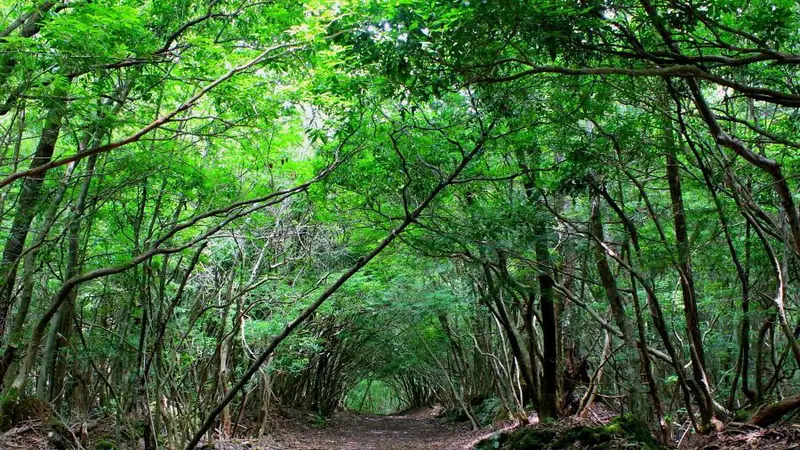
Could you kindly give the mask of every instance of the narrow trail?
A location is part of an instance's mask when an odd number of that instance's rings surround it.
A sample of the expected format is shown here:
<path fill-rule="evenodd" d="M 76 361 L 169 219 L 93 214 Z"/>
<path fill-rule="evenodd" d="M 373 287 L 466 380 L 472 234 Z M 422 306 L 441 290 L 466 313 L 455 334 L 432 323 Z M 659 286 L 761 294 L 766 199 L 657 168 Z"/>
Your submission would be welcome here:
<path fill-rule="evenodd" d="M 331 418 L 327 426 L 323 428 L 308 427 L 301 429 L 289 429 L 276 433 L 269 443 L 260 443 L 268 449 L 305 450 L 346 450 L 455 449 L 469 448 L 471 443 L 481 436 L 486 435 L 487 431 L 472 431 L 468 424 L 454 424 L 435 417 L 431 410 L 420 410 L 403 415 L 389 416 L 374 416 L 340 413 Z"/>
<path fill-rule="evenodd" d="M 435 409 L 420 409 L 403 415 L 385 416 L 360 415 L 347 412 L 337 412 L 329 420 L 327 426 L 321 428 L 313 425 L 307 415 L 294 412 L 290 417 L 283 417 L 272 424 L 270 436 L 262 438 L 242 438 L 215 441 L 213 450 L 402 450 L 445 449 L 449 450 L 470 449 L 477 440 L 490 434 L 493 430 L 472 431 L 467 423 L 453 423 L 437 417 Z M 53 444 L 49 427 L 41 419 L 27 422 L 0 435 L 0 450 L 54 450 L 65 446 Z M 105 431 L 93 430 L 94 441 L 87 444 L 84 448 L 95 448 L 96 436 L 113 435 L 113 424 L 107 423 Z M 204 445 L 197 448 L 209 449 Z M 131 448 L 126 445 L 118 448 Z"/>

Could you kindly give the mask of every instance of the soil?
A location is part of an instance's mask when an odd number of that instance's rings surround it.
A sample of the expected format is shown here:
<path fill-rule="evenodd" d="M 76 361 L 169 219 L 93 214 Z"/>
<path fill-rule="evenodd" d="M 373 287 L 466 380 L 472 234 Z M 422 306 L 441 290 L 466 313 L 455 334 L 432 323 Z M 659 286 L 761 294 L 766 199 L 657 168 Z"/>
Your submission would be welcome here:
<path fill-rule="evenodd" d="M 490 434 L 493 430 L 472 431 L 468 424 L 449 422 L 445 419 L 436 417 L 439 411 L 432 409 L 420 409 L 393 416 L 380 416 L 358 415 L 346 412 L 337 412 L 324 424 L 315 421 L 312 416 L 296 412 L 287 412 L 285 416 L 277 419 L 272 423 L 270 436 L 257 439 L 237 439 L 215 442 L 214 450 L 375 450 L 470 449 L 472 445 Z M 75 444 L 58 445 L 53 440 L 53 434 L 46 423 L 39 421 L 25 421 L 0 435 L 0 450 L 53 450 L 59 448 L 78 448 Z M 93 429 L 83 447 L 87 449 L 96 448 L 98 431 Z"/>
<path fill-rule="evenodd" d="M 482 440 L 510 430 L 515 426 L 512 422 L 497 423 L 491 428 L 473 432 L 467 423 L 456 423 L 437 417 L 439 411 L 432 409 L 420 409 L 393 416 L 378 416 L 358 415 L 346 412 L 337 412 L 324 424 L 314 420 L 313 416 L 289 411 L 272 423 L 270 436 L 258 439 L 237 439 L 216 443 L 214 450 L 376 450 L 469 449 Z M 708 436 L 692 436 L 683 440 L 679 449 L 703 449 L 714 450 L 757 449 L 761 450 L 800 449 L 800 425 L 791 425 L 773 429 L 764 429 L 742 424 L 729 424 L 719 433 Z M 42 421 L 31 420 L 22 422 L 0 435 L 0 450 L 53 450 L 57 448 L 79 448 L 74 445 L 54 445 L 51 427 Z M 606 420 L 567 418 L 555 423 L 533 426 L 540 429 L 545 428 L 560 436 L 577 426 L 608 422 Z M 83 447 L 87 449 L 97 448 L 96 440 L 104 431 L 94 426 L 88 433 L 88 440 Z M 618 442 L 620 446 L 616 447 L 610 442 L 603 442 L 602 448 L 636 448 L 631 441 Z M 77 427 L 71 434 L 75 439 L 80 433 Z M 595 448 L 577 446 L 572 448 Z"/>
<path fill-rule="evenodd" d="M 692 448 L 712 450 L 743 450 L 747 449 L 760 450 L 781 450 L 800 449 L 800 425 L 792 425 L 774 429 L 767 429 L 745 424 L 728 424 L 722 432 L 709 436 L 694 437 L 687 445 L 679 448 Z"/>
<path fill-rule="evenodd" d="M 474 443 L 491 434 L 492 430 L 472 431 L 468 424 L 449 422 L 442 418 L 436 417 L 438 411 L 434 409 L 421 409 L 407 412 L 401 415 L 383 416 L 358 415 L 340 411 L 331 417 L 325 426 L 313 426 L 309 420 L 286 419 L 275 425 L 272 435 L 268 438 L 236 441 L 218 444 L 214 449 L 221 450 L 257 449 L 265 450 L 378 450 L 469 449 Z"/>
<path fill-rule="evenodd" d="M 49 450 L 53 447 L 50 445 L 48 433 L 46 426 L 40 421 L 26 421 L 18 424 L 14 427 L 0 435 L 0 449 L 5 450 Z"/>

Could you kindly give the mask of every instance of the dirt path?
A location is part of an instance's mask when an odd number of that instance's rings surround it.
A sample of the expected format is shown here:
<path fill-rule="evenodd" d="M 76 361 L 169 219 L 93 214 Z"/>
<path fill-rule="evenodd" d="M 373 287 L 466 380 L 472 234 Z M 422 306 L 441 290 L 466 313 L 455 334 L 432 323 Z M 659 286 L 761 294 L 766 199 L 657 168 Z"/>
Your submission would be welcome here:
<path fill-rule="evenodd" d="M 334 414 L 325 427 L 313 426 L 313 417 L 295 412 L 274 421 L 271 436 L 259 439 L 236 439 L 215 442 L 213 450 L 404 450 L 445 449 L 449 450 L 468 449 L 481 437 L 489 435 L 491 430 L 472 431 L 468 424 L 448 422 L 435 417 L 434 409 L 424 409 L 397 416 L 371 416 L 340 412 Z M 0 450 L 54 450 L 47 427 L 41 420 L 21 425 L 5 433 L 0 433 Z M 85 448 L 93 448 L 92 444 Z"/>
<path fill-rule="evenodd" d="M 470 448 L 470 444 L 478 438 L 490 432 L 486 431 L 473 432 L 467 424 L 453 424 L 434 417 L 430 409 L 399 416 L 369 416 L 340 413 L 332 417 L 325 428 L 305 427 L 279 430 L 271 439 L 259 441 L 252 447 L 273 450 L 386 450 L 461 449 Z"/>

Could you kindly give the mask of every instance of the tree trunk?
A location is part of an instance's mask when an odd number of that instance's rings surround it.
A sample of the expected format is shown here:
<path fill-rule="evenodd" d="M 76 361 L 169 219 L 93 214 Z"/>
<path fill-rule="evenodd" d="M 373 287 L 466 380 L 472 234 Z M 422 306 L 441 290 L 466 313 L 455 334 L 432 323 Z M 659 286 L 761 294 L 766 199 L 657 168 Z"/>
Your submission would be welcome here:
<path fill-rule="evenodd" d="M 618 288 L 617 283 L 607 259 L 603 245 L 605 241 L 604 232 L 602 223 L 599 196 L 596 190 L 593 190 L 590 202 L 591 213 L 590 218 L 590 227 L 598 272 L 613 314 L 614 319 L 623 336 L 623 370 L 630 387 L 630 392 L 627 397 L 629 411 L 634 417 L 644 421 L 650 416 L 649 410 L 641 382 L 641 375 L 642 365 L 637 350 L 636 341 L 631 323 L 626 316 L 623 300 Z"/>
<path fill-rule="evenodd" d="M 691 383 L 684 369 L 682 360 L 671 340 L 660 302 L 650 279 L 637 272 L 632 265 L 625 267 L 630 273 L 632 278 L 637 279 L 645 290 L 648 308 L 655 328 L 671 360 L 672 365 L 676 373 L 688 414 L 692 424 L 696 426 L 693 410 L 692 396 L 700 399 L 700 394 L 695 384 Z M 638 231 L 620 206 L 604 189 L 601 193 L 608 203 L 620 218 L 630 235 L 638 260 L 642 259 L 639 246 Z M 637 188 L 659 232 L 662 242 L 665 243 L 664 235 L 654 210 L 641 183 L 627 171 L 623 168 L 624 172 Z M 616 151 L 620 152 L 618 145 L 613 139 Z M 621 259 L 616 262 L 622 264 Z M 611 255 L 607 249 L 606 254 Z"/>
<path fill-rule="evenodd" d="M 530 365 L 523 350 L 520 337 L 516 328 L 509 318 L 507 309 L 500 295 L 499 288 L 494 281 L 491 271 L 486 264 L 483 264 L 484 273 L 488 288 L 487 299 L 486 303 L 492 313 L 503 328 L 510 345 L 513 356 L 518 362 L 520 372 L 526 384 L 526 389 L 533 400 L 534 404 L 538 406 L 540 399 L 535 389 L 535 380 L 530 370 Z"/>
<path fill-rule="evenodd" d="M 8 314 L 13 302 L 13 293 L 19 261 L 23 251 L 26 239 L 40 199 L 40 191 L 46 175 L 46 171 L 23 178 L 15 214 L 0 262 L 0 338 L 4 335 Z M 66 102 L 60 99 L 54 99 L 47 112 L 40 139 L 30 166 L 31 169 L 44 165 L 51 160 L 59 135 L 62 121 L 66 108 Z M 65 90 L 60 89 L 54 93 L 54 98 L 66 95 Z"/>
<path fill-rule="evenodd" d="M 700 327 L 690 255 L 690 246 L 677 157 L 671 128 L 667 125 L 665 132 L 667 136 L 666 149 L 667 154 L 666 169 L 673 214 L 673 219 L 678 255 L 677 266 L 679 274 L 684 308 L 684 314 L 692 367 L 693 379 L 701 396 L 698 400 L 701 419 L 701 429 L 707 429 L 710 425 L 713 414 L 713 404 L 705 368 L 705 358 Z"/>
<path fill-rule="evenodd" d="M 558 325 L 556 311 L 552 260 L 550 254 L 550 232 L 544 219 L 538 216 L 532 223 L 532 230 L 535 238 L 534 247 L 537 269 L 537 277 L 539 292 L 543 350 L 541 391 L 538 412 L 541 418 L 554 418 L 559 416 L 561 412 L 558 395 L 559 386 L 558 381 Z M 523 182 L 527 199 L 532 206 L 539 207 L 535 204 L 540 200 L 535 192 L 536 186 L 535 172 L 532 172 Z M 524 156 L 520 151 L 517 155 L 518 162 L 524 170 L 529 169 Z"/>
<path fill-rule="evenodd" d="M 785 398 L 782 400 L 762 407 L 747 421 L 751 424 L 763 427 L 771 425 L 777 422 L 788 413 L 796 409 L 800 408 L 800 393 L 793 396 Z"/>
<path fill-rule="evenodd" d="M 542 318 L 543 352 L 543 376 L 541 386 L 541 393 L 539 413 L 541 418 L 557 418 L 560 414 L 558 395 L 557 321 L 555 307 L 554 282 L 552 275 L 549 245 L 547 244 L 545 226 L 537 226 L 537 235 L 538 239 L 535 245 L 535 252 L 540 271 L 538 279 L 540 294 L 540 311 Z"/>
<path fill-rule="evenodd" d="M 3 357 L 3 361 L 0 365 L 0 380 L 9 381 L 4 379 L 7 373 L 14 374 L 14 370 L 10 370 L 20 344 L 24 338 L 23 329 L 33 297 L 34 281 L 38 253 L 57 218 L 59 207 L 67 190 L 74 171 L 74 166 L 68 169 L 56 194 L 36 231 L 35 240 L 26 253 L 23 266 L 22 287 L 18 306 L 11 325 Z"/>

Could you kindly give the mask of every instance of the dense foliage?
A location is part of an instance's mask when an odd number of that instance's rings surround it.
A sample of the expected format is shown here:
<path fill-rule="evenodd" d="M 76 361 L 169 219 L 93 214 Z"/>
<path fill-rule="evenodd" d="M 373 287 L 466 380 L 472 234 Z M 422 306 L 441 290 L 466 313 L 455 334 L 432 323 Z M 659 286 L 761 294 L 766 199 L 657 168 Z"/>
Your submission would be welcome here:
<path fill-rule="evenodd" d="M 8 426 L 20 404 L 34 397 L 46 401 L 65 422 L 113 416 L 119 442 L 143 440 L 145 448 L 194 448 L 200 440 L 269 433 L 269 418 L 279 406 L 310 410 L 322 419 L 340 407 L 376 414 L 440 403 L 479 428 L 501 413 L 525 423 L 532 411 L 543 419 L 586 413 L 596 401 L 647 424 L 661 443 L 671 443 L 680 427 L 707 434 L 720 421 L 747 421 L 756 426 L 773 426 L 800 408 L 800 230 L 799 189 L 800 7 L 794 0 L 320 0 L 298 1 L 202 0 L 10 0 L 0 3 L 0 259 L 1 423 Z"/>

